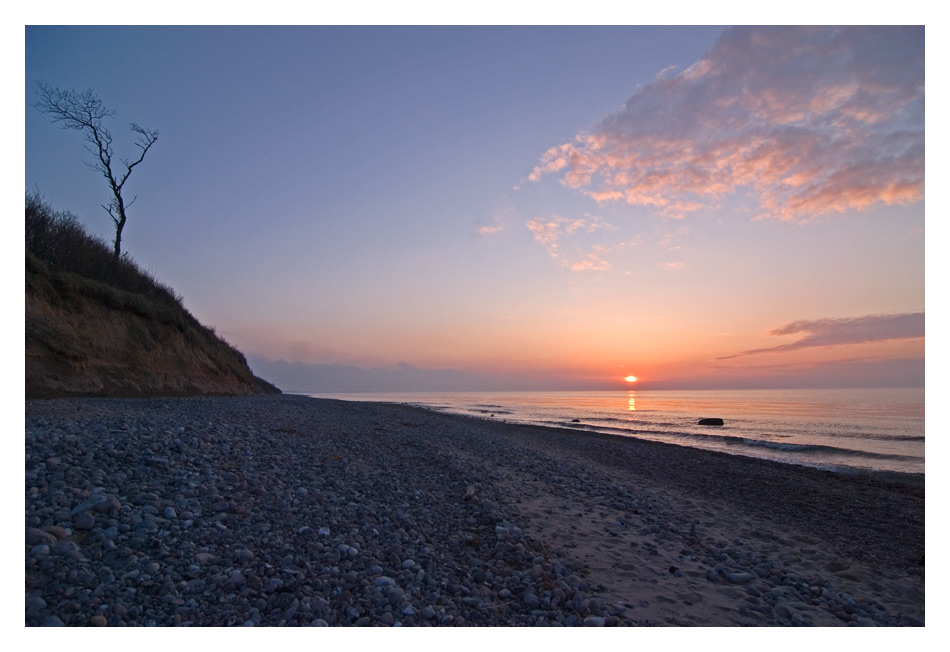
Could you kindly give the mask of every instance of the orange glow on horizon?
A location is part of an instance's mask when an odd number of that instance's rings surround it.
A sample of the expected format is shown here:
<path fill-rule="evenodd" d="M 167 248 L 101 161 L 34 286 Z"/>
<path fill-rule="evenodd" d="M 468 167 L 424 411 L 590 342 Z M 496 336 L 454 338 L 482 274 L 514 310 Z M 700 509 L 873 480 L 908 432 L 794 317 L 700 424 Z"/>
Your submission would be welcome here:
<path fill-rule="evenodd" d="M 629 375 L 624 378 L 625 382 L 631 383 L 635 382 L 638 380 L 638 376 Z"/>

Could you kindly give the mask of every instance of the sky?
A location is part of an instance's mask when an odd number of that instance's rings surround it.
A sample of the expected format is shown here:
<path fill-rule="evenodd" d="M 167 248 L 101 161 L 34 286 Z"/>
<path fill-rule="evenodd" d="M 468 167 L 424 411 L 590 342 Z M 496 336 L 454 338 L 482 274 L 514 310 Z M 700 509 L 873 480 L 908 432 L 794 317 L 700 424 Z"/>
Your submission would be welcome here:
<path fill-rule="evenodd" d="M 130 122 L 160 131 L 158 141 L 128 182 L 126 195 L 136 198 L 123 234 L 124 251 L 181 295 L 187 308 L 245 354 L 254 372 L 289 392 L 339 391 L 920 386 L 924 384 L 925 243 L 924 138 L 924 27 L 669 27 L 69 27 L 25 27 L 25 193 L 39 192 L 54 209 L 75 213 L 91 232 L 112 241 L 107 185 L 89 166 L 81 134 L 59 128 L 34 107 L 36 81 L 79 92 L 91 87 L 114 113 L 116 157 L 135 155 Z"/>

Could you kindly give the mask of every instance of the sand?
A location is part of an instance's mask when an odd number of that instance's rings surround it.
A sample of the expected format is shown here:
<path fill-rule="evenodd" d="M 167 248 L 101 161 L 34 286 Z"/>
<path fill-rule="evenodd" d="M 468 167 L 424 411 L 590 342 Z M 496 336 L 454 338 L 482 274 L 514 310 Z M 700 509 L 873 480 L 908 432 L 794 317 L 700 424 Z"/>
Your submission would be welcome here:
<path fill-rule="evenodd" d="M 844 613 L 824 609 L 822 589 L 881 606 L 906 626 L 924 623 L 924 491 L 921 476 L 894 476 L 886 481 L 872 476 L 847 476 L 831 472 L 639 440 L 545 428 L 502 424 L 496 427 L 503 437 L 554 459 L 564 469 L 581 466 L 619 493 L 637 496 L 651 508 L 642 520 L 646 527 L 613 525 L 632 521 L 630 511 L 616 508 L 608 495 L 599 501 L 561 484 L 525 477 L 505 462 L 496 466 L 495 481 L 506 489 L 529 530 L 553 546 L 565 547 L 589 564 L 591 579 L 608 601 L 626 603 L 639 621 L 671 625 L 718 625 L 787 624 L 775 614 L 808 613 L 808 624 L 827 626 L 849 624 Z M 718 553 L 737 557 L 750 554 L 781 561 L 782 582 L 756 587 L 717 578 L 712 582 L 706 573 Z M 765 614 L 743 608 L 752 594 L 767 595 L 766 589 L 797 584 L 799 596 L 812 598 Z M 678 531 L 664 539 L 649 529 Z"/>

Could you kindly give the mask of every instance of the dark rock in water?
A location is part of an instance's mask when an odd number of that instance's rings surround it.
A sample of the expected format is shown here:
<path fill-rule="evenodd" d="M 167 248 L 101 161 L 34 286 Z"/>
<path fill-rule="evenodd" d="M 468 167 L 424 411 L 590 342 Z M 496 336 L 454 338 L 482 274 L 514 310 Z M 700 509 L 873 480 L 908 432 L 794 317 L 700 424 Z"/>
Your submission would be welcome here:
<path fill-rule="evenodd" d="M 576 419 L 572 419 L 571 423 L 580 423 L 580 420 L 575 418 Z"/>
<path fill-rule="evenodd" d="M 698 425 L 711 425 L 720 426 L 724 425 L 723 419 L 719 418 L 702 418 L 698 421 Z"/>

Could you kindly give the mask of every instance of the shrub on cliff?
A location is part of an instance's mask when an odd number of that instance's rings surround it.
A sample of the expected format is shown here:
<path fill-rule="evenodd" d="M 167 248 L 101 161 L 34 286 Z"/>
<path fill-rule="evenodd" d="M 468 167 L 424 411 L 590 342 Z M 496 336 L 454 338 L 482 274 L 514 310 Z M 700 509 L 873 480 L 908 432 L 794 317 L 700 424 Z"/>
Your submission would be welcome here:
<path fill-rule="evenodd" d="M 25 240 L 26 250 L 34 255 L 52 271 L 71 273 L 122 290 L 142 295 L 159 302 L 181 307 L 181 298 L 172 290 L 139 268 L 126 253 L 115 264 L 112 249 L 103 241 L 87 232 L 73 213 L 55 211 L 36 193 L 26 196 L 25 223 Z"/>
<path fill-rule="evenodd" d="M 254 376 L 241 353 L 190 315 L 175 292 L 138 268 L 126 254 L 116 263 L 108 244 L 88 234 L 73 214 L 55 211 L 37 195 L 27 196 L 25 233 L 26 297 L 27 398 L 52 398 L 66 396 L 177 396 L 279 393 L 279 389 Z"/>
<path fill-rule="evenodd" d="M 25 218 L 26 267 L 28 271 L 27 290 L 41 294 L 47 300 L 59 306 L 86 296 L 114 309 L 126 311 L 175 328 L 196 344 L 208 339 L 217 341 L 244 361 L 244 356 L 209 328 L 199 323 L 183 305 L 181 296 L 140 269 L 126 253 L 115 264 L 113 253 L 105 242 L 86 232 L 76 216 L 68 212 L 55 212 L 37 193 L 26 197 Z"/>

